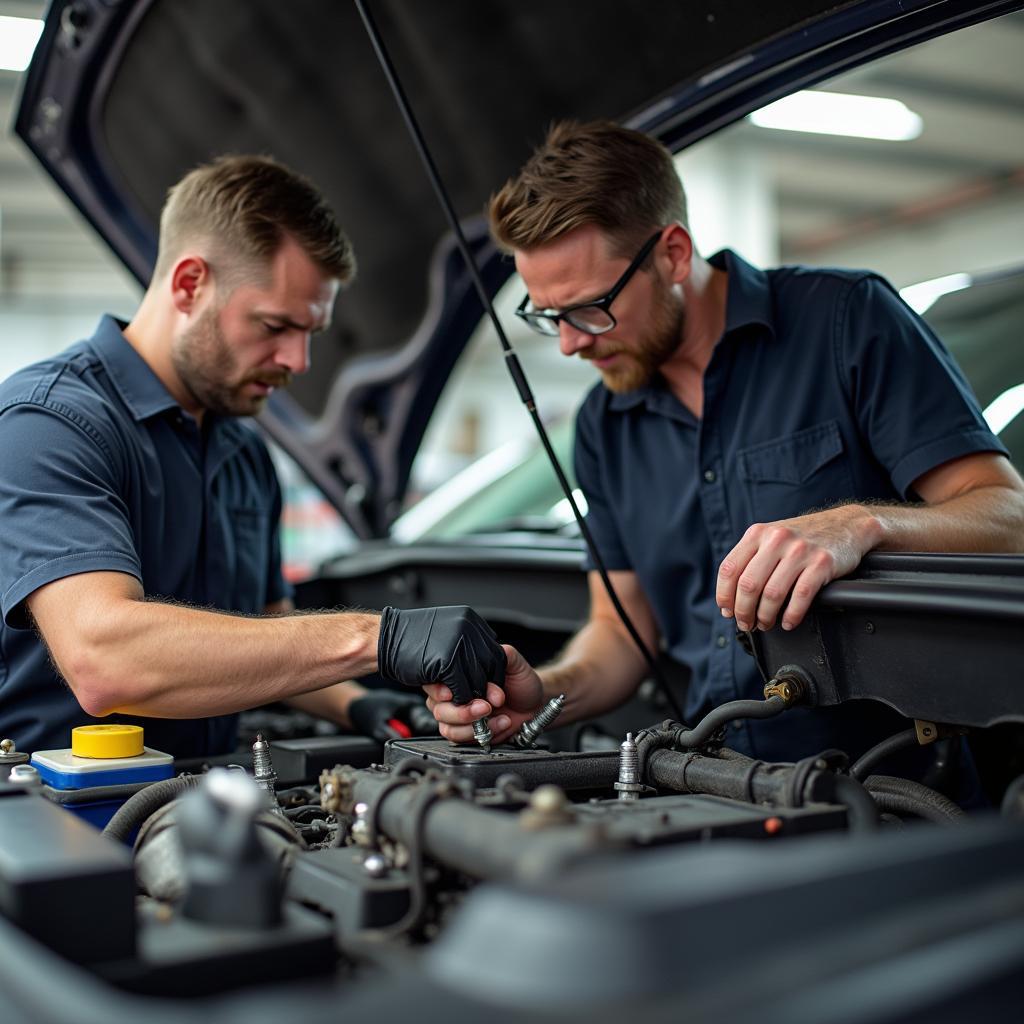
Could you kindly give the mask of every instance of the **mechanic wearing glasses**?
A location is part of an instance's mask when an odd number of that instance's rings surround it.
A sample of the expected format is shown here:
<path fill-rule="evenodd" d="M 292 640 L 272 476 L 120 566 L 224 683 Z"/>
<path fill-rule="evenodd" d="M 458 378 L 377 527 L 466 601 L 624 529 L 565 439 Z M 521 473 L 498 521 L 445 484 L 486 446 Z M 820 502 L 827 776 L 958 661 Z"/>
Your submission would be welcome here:
<path fill-rule="evenodd" d="M 609 123 L 562 123 L 490 203 L 492 234 L 514 258 L 528 292 L 516 313 L 539 333 L 557 337 L 562 353 L 590 361 L 602 377 L 578 411 L 574 467 L 588 506 L 587 521 L 620 598 L 650 649 L 661 647 L 692 671 L 684 712 L 691 723 L 724 701 L 762 697 L 757 668 L 736 642 L 734 625 L 746 629 L 794 628 L 823 584 L 852 570 L 871 549 L 1012 552 L 1024 544 L 1024 487 L 948 352 L 884 279 L 867 272 L 788 267 L 762 272 L 727 250 L 706 259 L 697 254 L 687 227 L 685 196 L 669 151 L 645 135 Z M 646 674 L 644 664 L 593 571 L 589 572 L 591 617 L 557 662 L 536 672 L 510 647 L 506 694 L 490 686 L 493 738 L 500 743 L 553 694 L 568 694 L 565 721 L 593 716 L 624 702 Z M 729 746 L 766 760 L 790 760 L 836 746 L 855 757 L 906 722 L 873 701 L 831 709 L 796 709 L 772 721 L 740 721 L 728 738 Z M 468 722 L 491 710 L 485 700 L 457 708 L 443 686 L 433 686 L 428 701 L 446 736 L 470 741 Z"/>
<path fill-rule="evenodd" d="M 0 732 L 26 751 L 67 747 L 71 727 L 99 718 L 109 721 L 142 720 L 149 746 L 182 757 L 228 753 L 234 750 L 238 711 L 279 699 L 382 738 L 390 720 L 423 705 L 422 695 L 366 691 L 350 679 L 376 672 L 412 687 L 444 677 L 466 701 L 504 671 L 504 654 L 486 623 L 467 608 L 296 615 L 281 571 L 278 538 L 281 496 L 266 446 L 244 418 L 258 413 L 274 389 L 308 367 L 310 336 L 326 327 L 339 289 L 356 271 L 352 250 L 325 201 L 312 184 L 270 159 L 233 156 L 196 169 L 171 189 L 161 217 L 160 246 L 153 279 L 131 323 L 103 318 L 94 337 L 10 377 L 0 388 Z"/>

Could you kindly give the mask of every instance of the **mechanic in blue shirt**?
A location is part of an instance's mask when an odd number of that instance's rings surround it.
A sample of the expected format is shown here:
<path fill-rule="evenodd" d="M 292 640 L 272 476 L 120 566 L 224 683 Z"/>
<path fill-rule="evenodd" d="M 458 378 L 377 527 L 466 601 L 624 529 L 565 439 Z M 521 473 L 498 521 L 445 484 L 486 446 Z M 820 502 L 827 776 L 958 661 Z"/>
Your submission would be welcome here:
<path fill-rule="evenodd" d="M 684 710 L 691 723 L 724 701 L 762 697 L 757 668 L 736 642 L 735 629 L 794 628 L 823 584 L 852 570 L 871 549 L 1018 552 L 1024 541 L 1024 485 L 982 417 L 964 377 L 940 342 L 885 281 L 872 273 L 787 267 L 765 273 L 728 250 L 704 260 L 695 250 L 686 225 L 685 196 L 669 152 L 649 137 L 610 123 L 562 123 L 491 203 L 492 234 L 514 258 L 528 290 L 518 314 L 539 332 L 559 338 L 562 353 L 592 362 L 601 377 L 578 413 L 575 449 L 576 476 L 588 502 L 587 520 L 619 597 L 650 648 L 663 647 L 693 673 Z M 645 666 L 593 571 L 589 572 L 591 617 L 557 662 L 536 672 L 510 647 L 507 695 L 490 688 L 494 739 L 501 741 L 553 694 L 568 694 L 565 721 L 592 716 L 623 702 L 645 676 Z M 739 723 L 727 745 L 762 759 L 791 760 L 836 746 L 855 756 L 906 723 L 874 701 L 832 709 L 797 709 L 770 721 Z M 444 687 L 431 687 L 429 703 L 449 738 L 468 740 L 467 722 L 491 710 L 486 700 L 456 708 Z"/>
<path fill-rule="evenodd" d="M 69 746 L 70 728 L 96 719 L 141 721 L 149 746 L 183 757 L 232 752 L 239 710 L 280 699 L 379 737 L 388 720 L 423 698 L 410 693 L 367 692 L 351 679 L 377 672 L 412 687 L 448 674 L 467 699 L 504 670 L 504 655 L 486 624 L 468 608 L 296 615 L 281 571 L 278 538 L 281 495 L 266 447 L 243 418 L 258 413 L 274 389 L 308 367 L 310 336 L 327 327 L 339 287 L 355 273 L 353 250 L 313 184 L 269 158 L 232 157 L 195 169 L 171 190 L 162 215 L 158 259 L 151 284 L 129 325 L 105 318 L 92 338 L 10 377 L 0 388 L 0 731 L 26 751 Z"/>

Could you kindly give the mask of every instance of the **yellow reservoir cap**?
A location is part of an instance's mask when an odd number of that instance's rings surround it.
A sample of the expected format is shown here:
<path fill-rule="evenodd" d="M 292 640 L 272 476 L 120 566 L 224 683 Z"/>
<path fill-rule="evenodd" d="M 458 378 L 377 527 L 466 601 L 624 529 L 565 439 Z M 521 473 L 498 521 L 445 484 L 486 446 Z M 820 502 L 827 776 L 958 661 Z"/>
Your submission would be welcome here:
<path fill-rule="evenodd" d="M 119 724 L 97 724 L 76 727 L 72 729 L 72 755 L 82 757 L 100 759 L 112 759 L 141 755 L 144 751 L 144 732 L 142 726 Z"/>

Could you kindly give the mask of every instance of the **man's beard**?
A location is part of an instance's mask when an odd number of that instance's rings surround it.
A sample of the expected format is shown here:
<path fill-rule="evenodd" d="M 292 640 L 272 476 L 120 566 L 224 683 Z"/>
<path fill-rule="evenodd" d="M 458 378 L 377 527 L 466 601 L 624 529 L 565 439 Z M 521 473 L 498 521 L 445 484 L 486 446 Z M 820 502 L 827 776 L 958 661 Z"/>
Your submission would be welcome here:
<path fill-rule="evenodd" d="M 254 371 L 239 378 L 236 358 L 219 324 L 217 310 L 209 309 L 176 339 L 171 352 L 172 363 L 185 388 L 200 407 L 207 411 L 224 416 L 250 416 L 260 412 L 269 397 L 265 394 L 247 394 L 245 389 L 250 383 L 257 382 L 275 387 L 284 386 L 290 381 L 288 372 Z"/>
<path fill-rule="evenodd" d="M 648 330 L 646 334 L 629 345 L 612 342 L 602 346 L 600 336 L 592 348 L 581 353 L 581 357 L 589 361 L 615 355 L 620 356 L 612 366 L 600 370 L 605 387 L 616 393 L 634 391 L 649 384 L 663 363 L 676 351 L 682 341 L 685 317 L 683 305 L 670 291 L 658 289 L 649 314 Z"/>

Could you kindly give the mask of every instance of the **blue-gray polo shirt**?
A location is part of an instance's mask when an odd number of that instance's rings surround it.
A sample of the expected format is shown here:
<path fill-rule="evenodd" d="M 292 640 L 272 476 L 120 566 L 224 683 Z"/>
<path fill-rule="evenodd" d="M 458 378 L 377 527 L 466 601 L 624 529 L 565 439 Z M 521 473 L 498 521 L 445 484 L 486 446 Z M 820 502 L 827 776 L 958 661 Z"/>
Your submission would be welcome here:
<path fill-rule="evenodd" d="M 722 618 L 714 598 L 718 566 L 751 524 L 788 518 L 844 500 L 914 500 L 913 481 L 941 463 L 973 452 L 1007 451 L 986 425 L 968 384 L 945 347 L 884 279 L 870 272 L 790 267 L 761 272 L 727 249 L 709 262 L 728 273 L 726 324 L 704 376 L 704 413 L 699 420 L 658 379 L 643 389 L 615 395 L 598 383 L 587 396 L 577 416 L 575 469 L 589 507 L 587 521 L 609 570 L 634 570 L 653 608 L 668 653 L 692 670 L 685 710 L 690 722 L 725 701 L 762 696 L 757 668 L 736 642 L 734 624 Z M 836 745 L 855 755 L 904 721 L 871 701 L 838 709 L 794 710 L 772 721 L 739 724 L 728 736 L 728 745 L 765 759 L 794 759 Z"/>
<path fill-rule="evenodd" d="M 88 717 L 50 664 L 45 649 L 29 625 L 24 600 L 40 586 L 67 576 L 92 571 L 118 571 L 137 577 L 148 597 L 243 613 L 256 613 L 290 593 L 281 573 L 278 531 L 282 497 L 268 451 L 252 426 L 234 419 L 205 415 L 202 430 L 178 405 L 111 317 L 103 317 L 94 336 L 59 355 L 17 372 L 0 386 L 0 733 L 25 751 L 69 747 L 71 727 L 95 721 L 133 721 L 144 726 L 147 745 L 182 758 L 233 751 L 238 718 L 236 714 L 189 721 L 117 716 L 99 720 Z M 192 654 L 181 650 L 181 679 L 189 677 Z"/>

